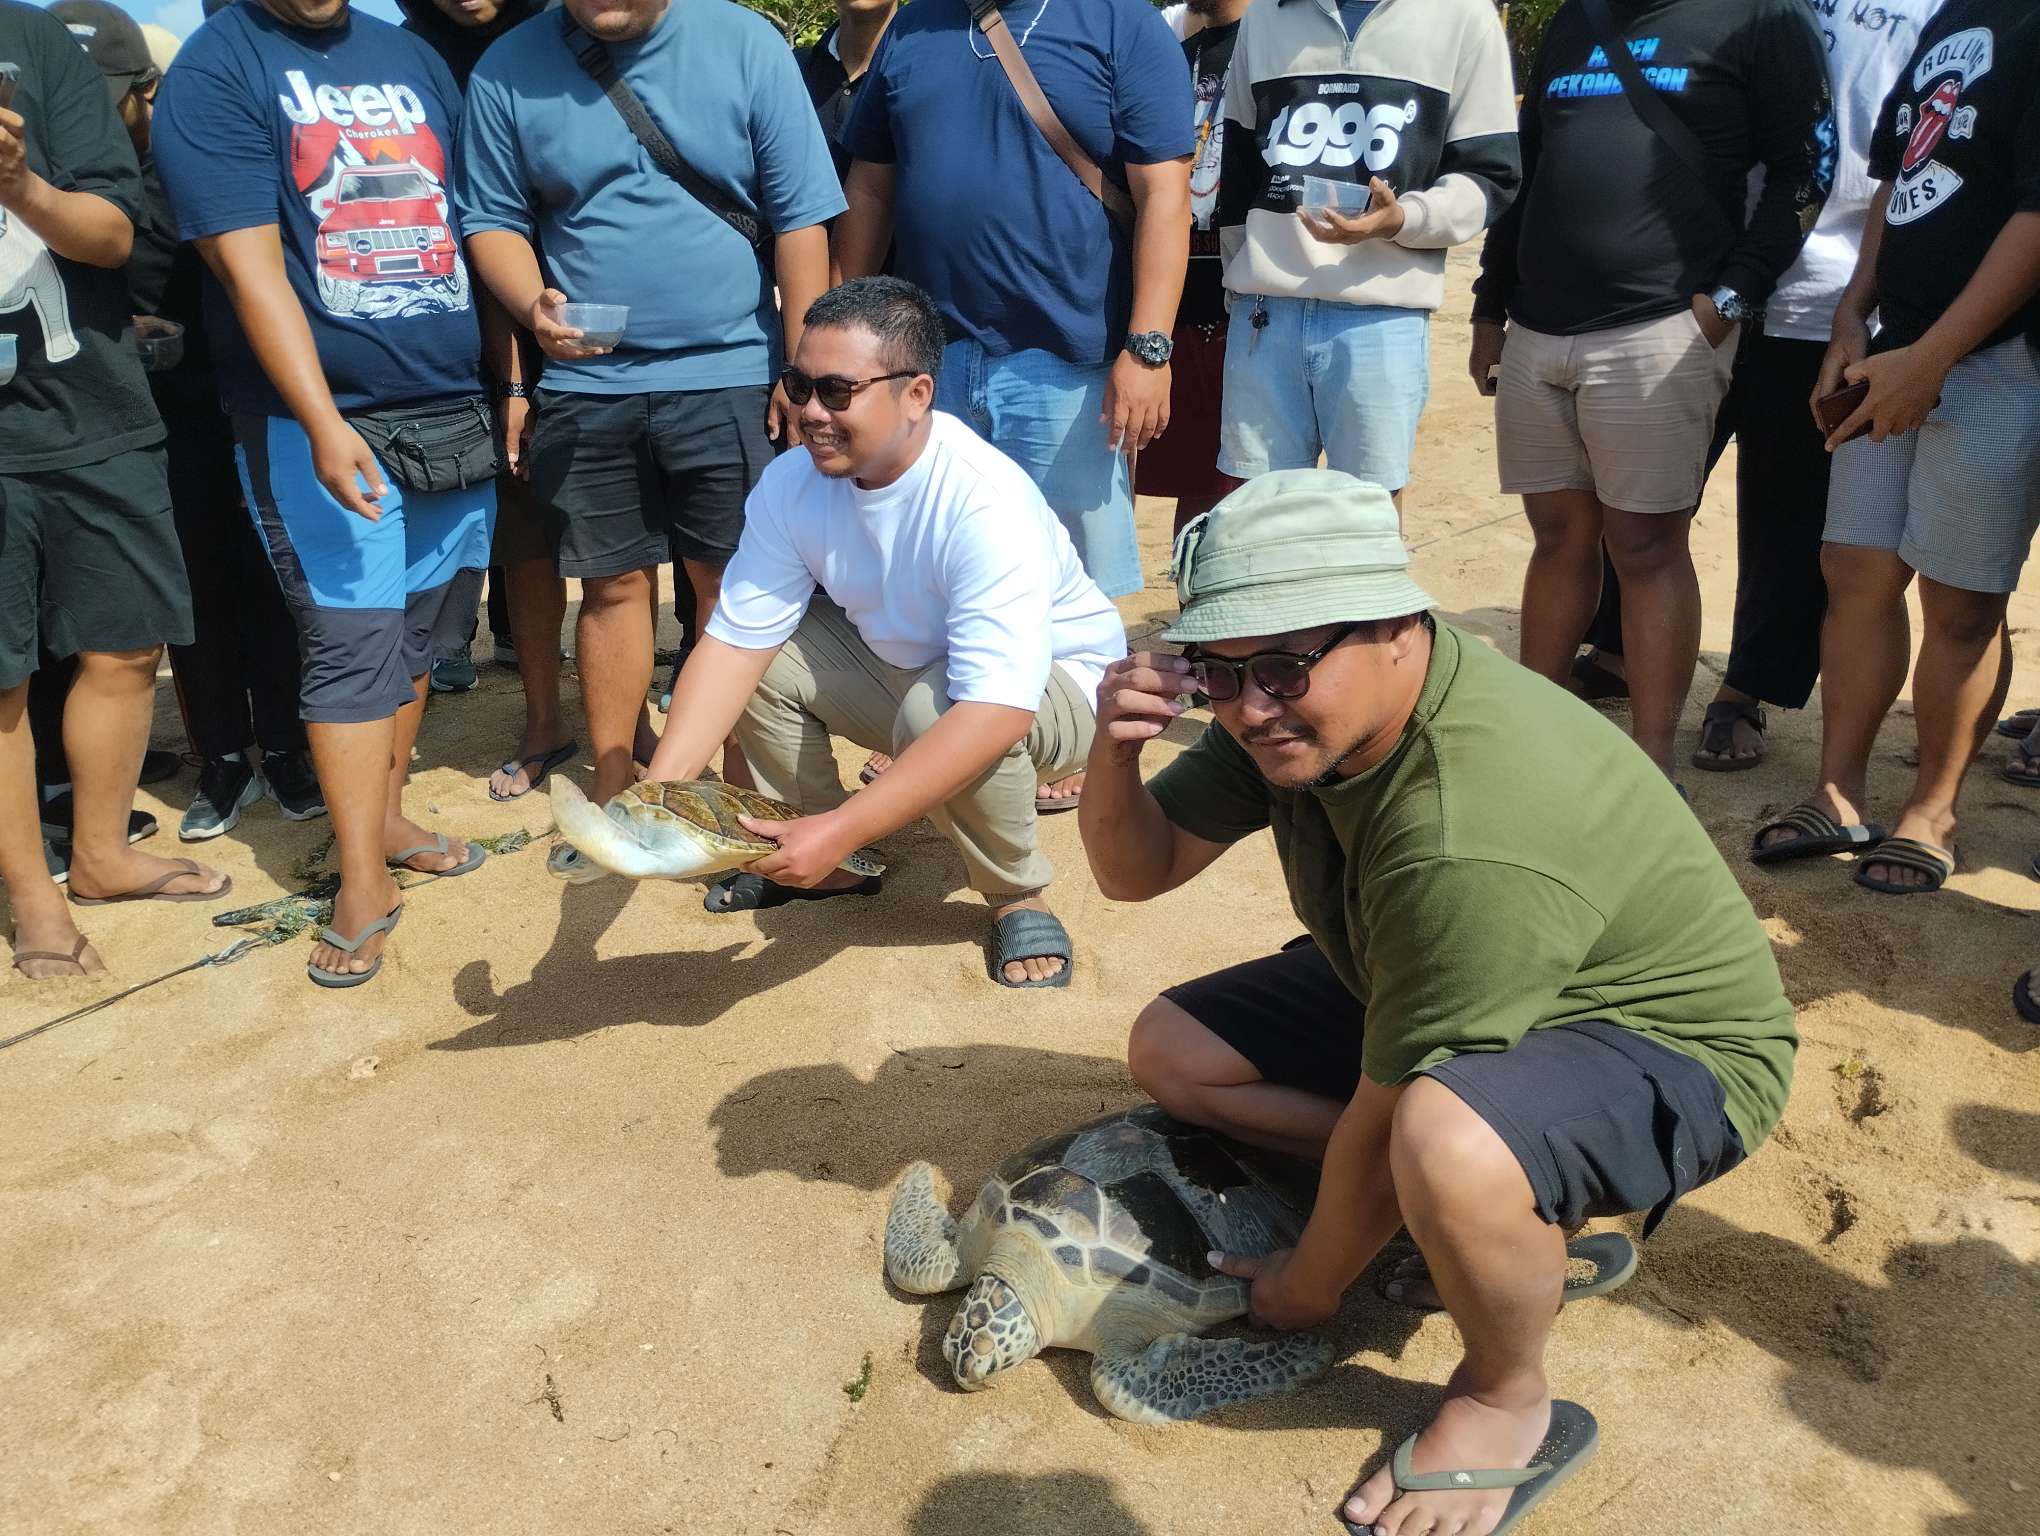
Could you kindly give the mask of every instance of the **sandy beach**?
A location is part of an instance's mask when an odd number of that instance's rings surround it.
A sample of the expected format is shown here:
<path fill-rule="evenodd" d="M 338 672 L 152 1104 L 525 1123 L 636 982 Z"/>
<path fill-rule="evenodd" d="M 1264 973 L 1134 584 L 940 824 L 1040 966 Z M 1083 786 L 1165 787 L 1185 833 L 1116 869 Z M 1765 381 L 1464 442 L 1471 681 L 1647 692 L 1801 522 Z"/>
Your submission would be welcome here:
<path fill-rule="evenodd" d="M 1297 932 L 1268 839 L 1244 843 L 1194 885 L 1144 907 L 1099 896 L 1068 815 L 1045 824 L 1078 969 L 1065 991 L 1006 992 L 985 979 L 985 918 L 948 847 L 924 824 L 890 837 L 881 899 L 711 917 L 697 885 L 561 884 L 544 873 L 542 840 L 458 880 L 415 887 L 382 977 L 359 992 L 318 992 L 304 979 L 305 937 L 169 981 L 0 1054 L 1 1531 L 29 1533 L 838 1533 L 842 1536 L 1232 1536 L 1336 1530 L 1329 1513 L 1357 1473 L 1424 1420 L 1458 1352 L 1454 1326 L 1353 1291 L 1332 1329 L 1339 1364 L 1298 1396 L 1163 1430 L 1118 1423 L 1093 1404 L 1085 1357 L 1054 1352 L 979 1395 L 953 1389 L 938 1349 L 953 1303 L 890 1292 L 879 1255 L 887 1195 L 907 1162 L 929 1158 L 962 1203 L 1008 1151 L 1138 1097 L 1121 1062 L 1126 1026 L 1160 986 L 1271 950 Z M 1771 760 L 1754 773 L 1682 776 L 1773 940 L 1805 1041 L 1787 1119 L 1751 1163 L 1678 1207 L 1624 1290 L 1565 1312 L 1549 1353 L 1555 1387 L 1599 1416 L 1601 1453 L 1527 1528 L 1538 1535 L 1725 1536 L 1776 1531 L 2011 1536 L 2040 1527 L 2040 1033 L 2011 1010 L 2012 977 L 2040 960 L 2037 792 L 1999 781 L 1995 740 L 1968 785 L 1957 874 L 1941 894 L 1905 901 L 1858 890 L 1840 861 L 1756 871 L 1742 857 L 1752 828 L 1810 787 L 1818 704 L 1773 718 Z M 1433 330 L 1433 386 L 1406 511 L 1418 576 L 1449 616 L 1512 655 L 1528 528 L 1496 487 L 1489 408 L 1465 378 L 1467 259 Z M 545 797 L 492 804 L 485 776 L 513 745 L 523 711 L 515 673 L 484 664 L 480 688 L 429 708 L 410 795 L 418 821 L 469 836 L 549 827 Z M 81 913 L 110 972 L 81 983 L 0 982 L 0 1037 L 163 973 L 231 941 L 204 905 L 152 905 Z M 233 873 L 238 905 L 283 894 L 328 824 L 287 824 L 266 801 L 199 855 Z M 1732 477 L 1723 466 L 1694 529 L 1707 624 L 1682 755 L 1724 660 L 1735 573 Z M 1141 506 L 1148 588 L 1120 605 L 1136 639 L 1171 617 L 1166 502 Z M 1888 821 L 1910 780 L 1911 706 L 1902 699 L 1876 752 L 1875 809 Z M 2014 599 L 2015 703 L 2040 703 L 2040 601 Z M 151 850 L 171 853 L 193 771 L 140 796 L 165 824 Z M 166 672 L 155 739 L 181 746 Z M 1156 766 L 1192 738 L 1185 721 L 1152 756 Z"/>

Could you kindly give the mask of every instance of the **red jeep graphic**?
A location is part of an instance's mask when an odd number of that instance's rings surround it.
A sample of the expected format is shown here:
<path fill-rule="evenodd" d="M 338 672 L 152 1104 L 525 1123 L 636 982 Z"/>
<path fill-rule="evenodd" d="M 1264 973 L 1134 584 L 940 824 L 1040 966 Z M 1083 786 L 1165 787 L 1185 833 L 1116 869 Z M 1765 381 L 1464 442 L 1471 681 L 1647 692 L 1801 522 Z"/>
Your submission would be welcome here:
<path fill-rule="evenodd" d="M 453 277 L 459 258 L 435 183 L 415 164 L 379 167 L 349 167 L 339 170 L 331 212 L 319 226 L 318 260 L 325 276 L 363 283 Z"/>
<path fill-rule="evenodd" d="M 1943 82 L 1929 99 L 1921 105 L 1918 118 L 1902 160 L 1902 172 L 1909 174 L 1927 161 L 1939 145 L 1948 128 L 1960 98 L 1962 86 L 1958 79 Z"/>

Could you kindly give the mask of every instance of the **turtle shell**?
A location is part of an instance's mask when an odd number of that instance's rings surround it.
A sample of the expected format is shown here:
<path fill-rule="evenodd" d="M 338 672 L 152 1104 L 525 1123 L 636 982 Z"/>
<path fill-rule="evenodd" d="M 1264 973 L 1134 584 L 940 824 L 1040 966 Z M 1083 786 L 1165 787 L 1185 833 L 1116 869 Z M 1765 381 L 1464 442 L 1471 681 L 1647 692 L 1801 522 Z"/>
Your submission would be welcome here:
<path fill-rule="evenodd" d="M 1211 1269 L 1206 1255 L 1213 1250 L 1255 1257 L 1296 1243 L 1315 1195 L 1316 1170 L 1305 1163 L 1250 1148 L 1174 1119 L 1154 1105 L 1145 1105 L 1039 1141 L 1003 1163 L 980 1192 L 980 1215 L 989 1222 L 1039 1239 L 1072 1281 L 1149 1287 L 1186 1308 L 1197 1308 L 1211 1288 L 1241 1284 Z"/>
<path fill-rule="evenodd" d="M 633 784 L 609 802 L 628 815 L 667 816 L 694 829 L 705 843 L 722 851 L 769 851 L 773 845 L 743 829 L 737 818 L 744 815 L 756 820 L 791 821 L 802 813 L 790 804 L 714 780 L 648 781 Z"/>

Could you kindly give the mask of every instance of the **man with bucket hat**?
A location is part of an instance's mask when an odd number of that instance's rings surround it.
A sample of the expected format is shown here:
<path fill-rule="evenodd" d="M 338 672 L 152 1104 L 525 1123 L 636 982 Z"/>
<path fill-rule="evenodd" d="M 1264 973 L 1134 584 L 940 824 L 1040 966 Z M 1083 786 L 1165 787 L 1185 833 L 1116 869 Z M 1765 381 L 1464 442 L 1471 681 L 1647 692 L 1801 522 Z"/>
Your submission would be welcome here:
<path fill-rule="evenodd" d="M 1145 652 L 1113 665 L 1104 677 L 1080 821 L 1093 872 L 1108 899 L 1145 901 L 1189 882 L 1241 838 L 1272 829 L 1292 904 L 1309 934 L 1278 952 L 1169 989 L 1139 1016 L 1129 1040 L 1130 1070 L 1168 1112 L 1250 1142 L 1323 1162 L 1317 1205 L 1296 1247 L 1256 1260 L 1213 1254 L 1217 1269 L 1252 1281 L 1253 1316 L 1281 1329 L 1320 1324 L 1400 1226 L 1421 1252 L 1386 1280 L 1391 1299 L 1443 1302 L 1466 1342 L 1438 1415 L 1346 1501 L 1339 1515 L 1355 1531 L 1457 1530 L 1475 1536 L 1507 1529 L 1593 1449 L 1592 1415 L 1551 1397 L 1541 1355 L 1561 1299 L 1617 1284 L 1633 1256 L 1618 1234 L 1574 1246 L 1601 1265 L 1599 1282 L 1569 1288 L 1567 1234 L 1592 1217 L 1648 1210 L 1647 1234 L 1676 1199 L 1741 1162 L 1777 1123 L 1789 1088 L 1797 1036 L 1765 934 L 1706 834 L 1639 748 L 1587 706 L 1439 617 L 1412 579 L 1388 493 L 1335 471 L 1300 470 L 1260 476 L 1185 528 L 1176 545 L 1182 656 Z M 1145 785 L 1141 749 L 1187 708 L 1190 693 L 1210 699 L 1216 722 Z"/>

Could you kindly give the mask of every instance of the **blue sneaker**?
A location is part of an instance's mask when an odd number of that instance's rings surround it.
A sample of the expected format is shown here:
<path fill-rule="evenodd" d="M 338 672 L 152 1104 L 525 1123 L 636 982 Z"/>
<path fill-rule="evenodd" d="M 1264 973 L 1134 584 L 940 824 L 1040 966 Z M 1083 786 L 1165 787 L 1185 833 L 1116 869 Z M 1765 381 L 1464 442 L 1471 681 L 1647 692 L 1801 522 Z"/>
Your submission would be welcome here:
<path fill-rule="evenodd" d="M 477 687 L 478 677 L 469 649 L 464 647 L 458 654 L 433 663 L 430 672 L 430 690 L 437 693 L 463 693 Z"/>
<path fill-rule="evenodd" d="M 261 798 L 265 789 L 261 778 L 243 757 L 208 757 L 200 768 L 198 790 L 179 824 L 178 835 L 182 842 L 206 841 L 234 829 L 243 810 Z"/>

